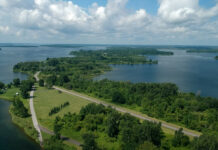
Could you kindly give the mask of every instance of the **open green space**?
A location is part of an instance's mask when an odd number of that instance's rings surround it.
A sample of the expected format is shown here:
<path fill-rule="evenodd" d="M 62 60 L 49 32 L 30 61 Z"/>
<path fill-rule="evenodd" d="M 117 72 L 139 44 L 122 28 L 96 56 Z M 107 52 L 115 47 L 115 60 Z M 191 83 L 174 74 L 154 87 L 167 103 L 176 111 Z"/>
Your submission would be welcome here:
<path fill-rule="evenodd" d="M 78 97 L 69 95 L 55 90 L 49 89 L 42 87 L 37 87 L 37 89 L 35 93 L 34 102 L 35 109 L 39 123 L 43 126 L 48 128 L 49 129 L 53 129 L 53 122 L 57 115 L 58 116 L 63 116 L 63 115 L 68 113 L 69 112 L 74 113 L 78 113 L 82 107 L 90 103 L 90 102 Z M 67 101 L 71 104 L 70 105 L 64 108 L 59 112 L 58 113 L 51 116 L 49 116 L 49 112 L 50 112 L 52 108 L 56 107 L 62 104 Z"/>

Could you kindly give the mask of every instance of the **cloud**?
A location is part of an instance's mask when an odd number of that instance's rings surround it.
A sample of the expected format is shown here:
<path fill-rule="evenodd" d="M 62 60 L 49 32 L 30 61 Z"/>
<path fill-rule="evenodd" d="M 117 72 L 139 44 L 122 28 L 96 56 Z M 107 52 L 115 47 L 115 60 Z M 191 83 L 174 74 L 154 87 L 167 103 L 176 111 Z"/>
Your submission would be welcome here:
<path fill-rule="evenodd" d="M 151 15 L 144 9 L 132 10 L 128 10 L 126 6 L 129 0 L 109 0 L 105 6 L 99 6 L 98 3 L 94 3 L 87 8 L 83 8 L 71 1 L 61 0 L 0 0 L 0 32 L 11 36 L 10 40 L 16 40 L 16 36 L 25 41 L 49 42 L 98 43 L 110 43 L 155 44 L 162 44 L 170 41 L 177 42 L 175 37 L 179 38 L 178 42 L 188 42 L 190 37 L 197 37 L 196 41 L 204 40 L 205 36 L 199 39 L 198 35 L 207 34 L 213 41 L 217 40 L 217 30 L 218 4 L 209 9 L 200 8 L 198 0 L 159 0 L 159 7 L 157 15 Z"/>
<path fill-rule="evenodd" d="M 0 26 L 0 33 L 6 33 L 10 31 L 8 30 L 10 30 L 8 26 Z"/>

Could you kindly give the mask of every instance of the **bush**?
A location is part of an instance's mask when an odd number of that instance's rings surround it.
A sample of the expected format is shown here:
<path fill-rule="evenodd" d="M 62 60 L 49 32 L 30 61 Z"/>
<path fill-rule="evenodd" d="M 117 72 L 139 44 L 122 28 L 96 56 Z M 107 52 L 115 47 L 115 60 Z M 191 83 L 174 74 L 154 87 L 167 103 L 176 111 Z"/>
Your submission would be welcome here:
<path fill-rule="evenodd" d="M 44 85 L 44 80 L 40 79 L 39 82 L 39 86 L 43 87 Z"/>

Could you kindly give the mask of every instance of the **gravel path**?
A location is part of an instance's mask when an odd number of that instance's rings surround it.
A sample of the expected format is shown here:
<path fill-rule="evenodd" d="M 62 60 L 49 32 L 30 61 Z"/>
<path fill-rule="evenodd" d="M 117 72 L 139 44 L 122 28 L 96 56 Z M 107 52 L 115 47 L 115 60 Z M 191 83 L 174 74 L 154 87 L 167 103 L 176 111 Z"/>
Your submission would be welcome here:
<path fill-rule="evenodd" d="M 32 117 L 33 124 L 38 133 L 38 136 L 40 144 L 41 146 L 43 144 L 43 140 L 41 132 L 37 119 L 34 107 L 33 99 L 34 95 L 34 92 L 35 88 L 33 87 L 32 91 L 30 93 L 30 100 L 29 105 L 30 103 L 30 109 Z"/>

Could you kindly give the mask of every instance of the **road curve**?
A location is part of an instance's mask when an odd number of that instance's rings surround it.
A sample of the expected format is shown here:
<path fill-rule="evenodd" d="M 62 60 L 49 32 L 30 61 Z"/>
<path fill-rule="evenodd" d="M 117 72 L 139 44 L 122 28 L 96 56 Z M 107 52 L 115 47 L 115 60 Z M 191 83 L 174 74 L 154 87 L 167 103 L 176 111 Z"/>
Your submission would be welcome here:
<path fill-rule="evenodd" d="M 120 112 L 125 113 L 129 113 L 131 115 L 140 119 L 149 121 L 154 122 L 158 122 L 158 123 L 161 121 L 157 121 L 151 118 L 139 115 L 123 109 L 115 106 L 111 106 L 111 105 L 106 103 L 99 100 L 96 100 L 87 96 L 82 95 L 78 93 L 76 93 L 72 91 L 72 92 L 65 89 L 60 88 L 56 86 L 53 86 L 54 89 L 61 91 L 65 93 L 69 93 L 68 94 L 76 96 L 87 100 L 95 103 L 104 105 L 105 106 L 110 106 Z M 168 129 L 176 131 L 179 130 L 179 127 L 175 127 L 171 125 L 167 124 L 163 122 L 161 122 L 163 127 L 168 128 Z M 201 135 L 185 130 L 187 129 L 183 129 L 183 133 L 189 136 L 195 137 L 199 137 Z"/>

